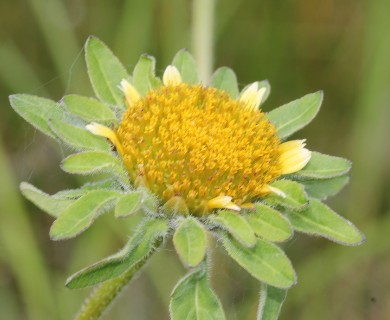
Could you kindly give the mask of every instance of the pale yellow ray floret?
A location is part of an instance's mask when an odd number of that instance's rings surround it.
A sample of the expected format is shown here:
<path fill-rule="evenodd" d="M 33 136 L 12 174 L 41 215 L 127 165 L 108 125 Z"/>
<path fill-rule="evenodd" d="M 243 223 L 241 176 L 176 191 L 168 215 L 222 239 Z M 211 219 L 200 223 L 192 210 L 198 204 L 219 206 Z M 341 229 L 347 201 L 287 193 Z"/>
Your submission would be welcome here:
<path fill-rule="evenodd" d="M 141 98 L 140 95 L 134 86 L 131 84 L 125 79 L 124 78 L 121 82 L 119 87 L 124 94 L 126 101 L 127 105 L 130 106 L 134 104 L 136 102 Z"/>
<path fill-rule="evenodd" d="M 294 140 L 282 143 L 278 148 L 280 153 L 279 161 L 281 168 L 281 174 L 288 174 L 296 172 L 304 168 L 309 161 L 311 157 L 311 152 L 305 148 L 305 139 L 301 140 Z M 281 197 L 286 197 L 285 193 L 281 190 L 272 186 L 268 185 L 263 186 L 262 190 L 265 194 L 269 193 L 273 193 Z"/>
<path fill-rule="evenodd" d="M 178 70 L 175 66 L 171 65 L 169 65 L 165 70 L 163 76 L 163 84 L 166 86 L 176 86 L 182 83 L 182 79 L 180 74 Z"/>
<path fill-rule="evenodd" d="M 256 110 L 260 105 L 266 92 L 266 88 L 264 87 L 263 87 L 259 89 L 257 84 L 259 83 L 255 82 L 242 92 L 239 101 L 243 102 L 245 106 L 248 110 Z"/>
<path fill-rule="evenodd" d="M 212 199 L 207 202 L 207 207 L 212 210 L 213 209 L 228 209 L 238 211 L 240 211 L 241 208 L 237 205 L 232 202 L 232 197 L 228 196 L 219 196 Z"/>
<path fill-rule="evenodd" d="M 107 127 L 97 123 L 92 122 L 94 123 L 87 124 L 86 129 L 95 135 L 104 137 L 109 139 L 113 144 L 116 148 L 119 153 L 119 154 L 123 155 L 124 151 L 122 146 L 117 136 L 114 131 Z"/>
<path fill-rule="evenodd" d="M 279 197 L 285 198 L 286 196 L 286 194 L 281 190 L 277 188 L 271 186 L 267 184 L 268 185 L 266 185 L 262 187 L 262 192 L 263 190 L 264 194 L 273 193 L 276 195 L 281 196 Z"/>
<path fill-rule="evenodd" d="M 285 142 L 279 146 L 279 150 L 280 154 L 279 160 L 281 167 L 282 174 L 288 174 L 296 172 L 304 168 L 309 161 L 311 157 L 311 152 L 305 148 L 306 143 L 304 142 L 307 140 L 295 140 L 291 141 Z"/>

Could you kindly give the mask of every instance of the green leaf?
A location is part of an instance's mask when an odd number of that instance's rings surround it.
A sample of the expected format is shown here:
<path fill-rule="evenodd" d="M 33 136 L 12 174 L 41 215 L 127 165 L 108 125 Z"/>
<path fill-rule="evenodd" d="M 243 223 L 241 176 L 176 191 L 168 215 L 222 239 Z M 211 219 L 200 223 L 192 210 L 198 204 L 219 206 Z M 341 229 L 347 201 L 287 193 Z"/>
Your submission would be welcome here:
<path fill-rule="evenodd" d="M 55 135 L 50 128 L 48 123 L 50 119 L 61 119 L 63 112 L 57 103 L 51 100 L 31 95 L 23 94 L 16 94 L 9 97 L 12 108 L 24 119 L 32 125 L 43 133 L 51 137 L 52 138 L 56 139 Z"/>
<path fill-rule="evenodd" d="M 59 120 L 49 120 L 50 127 L 63 142 L 77 150 L 91 150 L 110 151 L 111 149 L 105 138 L 95 135 L 83 128 L 75 126 L 63 121 Z"/>
<path fill-rule="evenodd" d="M 146 215 L 147 214 L 153 216 L 157 214 L 159 204 L 158 201 L 154 195 L 150 194 L 147 190 L 143 189 L 140 190 L 144 193 L 144 197 L 142 203 L 142 209 Z"/>
<path fill-rule="evenodd" d="M 196 63 L 194 59 L 190 53 L 185 49 L 181 49 L 175 56 L 172 63 L 178 70 L 180 73 L 183 82 L 190 84 L 195 84 L 199 83 L 199 76 L 198 76 Z"/>
<path fill-rule="evenodd" d="M 206 267 L 203 267 L 180 280 L 173 290 L 169 307 L 171 319 L 176 320 L 190 319 L 193 320 L 222 320 L 226 319 L 222 306 L 218 298 L 210 287 L 207 277 L 206 271 Z"/>
<path fill-rule="evenodd" d="M 120 165 L 119 159 L 116 157 L 108 153 L 93 151 L 89 151 L 70 155 L 62 161 L 61 168 L 65 171 L 69 173 L 84 174 L 88 174 L 105 171 L 109 170 L 114 169 Z"/>
<path fill-rule="evenodd" d="M 51 196 L 57 199 L 75 199 L 80 197 L 87 193 L 88 191 L 97 190 L 106 190 L 121 191 L 121 189 L 120 185 L 116 180 L 112 179 L 108 179 L 106 180 L 95 182 L 91 182 L 87 183 L 79 188 L 75 189 L 62 190 Z"/>
<path fill-rule="evenodd" d="M 324 200 L 331 196 L 337 194 L 349 181 L 349 176 L 341 176 L 333 178 L 320 180 L 304 180 L 299 182 L 304 186 L 306 192 L 310 197 L 315 198 L 320 200 Z"/>
<path fill-rule="evenodd" d="M 317 91 L 319 92 L 311 93 L 271 111 L 267 115 L 268 120 L 276 126 L 278 136 L 282 139 L 286 138 L 302 128 L 311 122 L 319 111 L 323 98 L 323 91 Z"/>
<path fill-rule="evenodd" d="M 243 216 L 235 212 L 227 210 L 221 210 L 215 215 L 209 216 L 209 221 L 213 224 L 215 224 L 219 226 L 223 229 L 227 231 L 237 240 L 245 246 L 249 247 L 253 247 L 256 243 L 256 237 L 253 230 Z"/>
<path fill-rule="evenodd" d="M 224 246 L 228 253 L 237 263 L 258 280 L 279 288 L 288 288 L 296 283 L 296 275 L 290 261 L 283 251 L 278 246 L 258 238 L 256 245 L 252 248 L 243 247 L 238 241 L 223 232 L 222 237 Z"/>
<path fill-rule="evenodd" d="M 271 193 L 262 199 L 267 204 L 273 206 L 279 206 L 295 210 L 302 210 L 307 206 L 308 202 L 307 196 L 302 185 L 296 182 L 288 180 L 279 180 L 272 183 L 271 186 L 276 188 L 282 191 L 285 196 L 278 195 L 274 193 Z"/>
<path fill-rule="evenodd" d="M 327 155 L 312 151 L 311 158 L 307 165 L 301 170 L 293 174 L 294 177 L 308 179 L 327 179 L 344 175 L 350 171 L 351 167 L 351 162 L 343 158 Z"/>
<path fill-rule="evenodd" d="M 174 234 L 173 239 L 173 243 L 175 247 L 176 251 L 184 264 L 190 267 L 195 267 L 204 259 L 206 252 L 207 239 L 205 230 L 201 223 L 196 220 L 197 219 L 190 217 L 181 220 Z"/>
<path fill-rule="evenodd" d="M 58 217 L 60 214 L 62 212 L 72 204 L 75 200 L 61 199 L 57 199 L 42 191 L 30 184 L 26 182 L 22 182 L 20 185 L 20 189 L 23 195 L 29 200 L 33 203 L 39 208 L 54 217 Z"/>
<path fill-rule="evenodd" d="M 66 172 L 73 174 L 81 174 L 108 173 L 112 173 L 121 178 L 122 182 L 128 183 L 127 175 L 124 170 L 119 159 L 111 154 L 107 153 L 94 151 L 84 152 L 71 155 L 64 159 L 61 164 L 61 168 Z"/>
<path fill-rule="evenodd" d="M 82 119 L 89 122 L 95 121 L 100 122 L 112 121 L 116 120 L 116 116 L 114 112 L 108 107 L 97 100 L 92 98 L 76 95 L 68 95 L 64 96 L 62 100 L 67 110 L 71 113 L 78 116 Z"/>
<path fill-rule="evenodd" d="M 233 70 L 227 67 L 222 67 L 218 69 L 217 69 L 213 75 L 211 81 L 210 86 L 227 92 L 234 99 L 238 97 L 239 93 L 237 81 L 237 78 Z"/>
<path fill-rule="evenodd" d="M 278 320 L 281 309 L 287 295 L 287 291 L 283 289 L 277 288 L 263 284 L 262 283 L 260 294 L 260 302 L 257 316 L 257 320 Z"/>
<path fill-rule="evenodd" d="M 101 100 L 113 106 L 118 106 L 124 109 L 124 99 L 123 94 L 119 88 L 120 83 L 122 79 L 127 79 L 128 77 L 126 70 L 118 59 L 106 45 L 102 41 L 95 37 L 90 37 L 87 41 L 85 48 L 85 56 L 90 80 L 96 96 Z"/>
<path fill-rule="evenodd" d="M 138 212 L 140 209 L 142 205 L 143 197 L 142 193 L 138 192 L 133 192 L 124 195 L 119 199 L 116 205 L 115 210 L 115 217 L 118 218 L 123 218 Z"/>
<path fill-rule="evenodd" d="M 364 236 L 351 222 L 340 216 L 324 204 L 317 200 L 311 198 L 309 206 L 305 210 L 301 212 L 287 211 L 286 214 L 294 228 L 298 231 L 309 234 L 322 236 L 340 244 L 349 245 L 356 245 L 360 244 L 365 240 Z"/>
<path fill-rule="evenodd" d="M 274 242 L 280 242 L 285 241 L 291 238 L 293 234 L 293 230 L 291 226 L 289 221 L 279 212 L 263 204 L 257 203 L 255 206 L 256 212 L 247 214 L 246 218 L 255 233 L 259 236 L 266 240 Z"/>
<path fill-rule="evenodd" d="M 64 211 L 61 214 L 51 227 L 50 234 L 51 239 L 56 240 L 62 240 L 74 237 L 81 233 L 91 226 L 95 219 L 101 214 L 104 209 L 118 197 L 118 192 L 105 190 L 95 190 L 88 193 L 81 197 L 72 204 Z"/>
<path fill-rule="evenodd" d="M 168 221 L 163 219 L 150 219 L 141 224 L 135 233 L 122 250 L 117 253 L 94 264 L 80 271 L 69 277 L 66 283 L 66 287 L 73 289 L 95 285 L 102 282 L 119 276 L 123 273 L 132 268 L 136 269 L 147 259 L 152 255 L 168 231 Z"/>
<path fill-rule="evenodd" d="M 155 66 L 156 62 L 154 57 L 149 55 L 145 54 L 140 56 L 140 58 L 135 67 L 133 73 L 133 83 L 139 93 L 143 96 L 150 90 L 157 87 L 161 86 L 161 80 L 155 76 Z"/>

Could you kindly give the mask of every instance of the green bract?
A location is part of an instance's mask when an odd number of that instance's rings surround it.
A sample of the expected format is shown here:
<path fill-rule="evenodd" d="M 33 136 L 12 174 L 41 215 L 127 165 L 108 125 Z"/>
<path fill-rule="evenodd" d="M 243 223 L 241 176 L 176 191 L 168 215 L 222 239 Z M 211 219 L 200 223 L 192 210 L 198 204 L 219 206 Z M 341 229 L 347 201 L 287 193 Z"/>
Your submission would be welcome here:
<path fill-rule="evenodd" d="M 122 250 L 76 273 L 68 279 L 66 285 L 70 288 L 79 288 L 101 284 L 94 294 L 101 294 L 107 299 L 112 299 L 168 238 L 172 237 L 175 248 L 181 261 L 190 271 L 174 288 L 171 296 L 170 311 L 172 319 L 225 319 L 221 303 L 211 288 L 208 278 L 207 254 L 210 249 L 209 239 L 212 235 L 221 243 L 233 260 L 262 284 L 258 319 L 268 320 L 277 318 L 288 289 L 296 283 L 297 277 L 288 257 L 276 243 L 289 240 L 296 231 L 321 236 L 345 245 L 358 245 L 364 241 L 364 237 L 352 223 L 337 214 L 320 201 L 336 194 L 347 182 L 351 163 L 347 160 L 314 152 L 308 164 L 301 170 L 272 182 L 269 187 L 279 189 L 279 194 L 271 193 L 237 213 L 228 209 L 216 210 L 206 218 L 199 218 L 191 214 L 180 196 L 175 196 L 164 204 L 142 184 L 132 183 L 118 153 L 105 138 L 94 135 L 85 128 L 88 123 L 94 121 L 117 127 L 126 108 L 123 94 L 119 88 L 121 81 L 126 78 L 143 97 L 151 90 L 162 86 L 162 80 L 155 74 L 156 60 L 148 55 L 142 55 L 130 75 L 105 44 L 95 37 L 90 37 L 86 44 L 85 53 L 89 76 L 96 98 L 85 97 L 77 95 L 67 95 L 58 103 L 44 98 L 23 94 L 17 94 L 10 97 L 10 102 L 15 111 L 38 130 L 65 145 L 76 152 L 66 156 L 60 167 L 67 173 L 84 175 L 105 174 L 106 180 L 86 184 L 78 189 L 66 190 L 50 195 L 25 182 L 20 185 L 21 192 L 33 203 L 56 219 L 50 230 L 52 240 L 60 240 L 72 238 L 87 230 L 100 215 L 114 210 L 116 219 L 142 213 L 145 217 Z M 276 126 L 278 138 L 284 139 L 308 124 L 318 112 L 323 98 L 322 92 L 316 92 L 272 110 L 265 116 Z M 210 81 L 209 86 L 225 91 L 235 100 L 240 94 L 235 73 L 230 69 L 223 66 L 215 72 Z M 199 80 L 194 59 L 188 51 L 182 49 L 174 58 L 172 64 L 179 72 L 183 81 L 189 84 L 198 84 Z M 263 88 L 263 103 L 271 91 L 268 81 L 257 82 L 257 88 Z"/>

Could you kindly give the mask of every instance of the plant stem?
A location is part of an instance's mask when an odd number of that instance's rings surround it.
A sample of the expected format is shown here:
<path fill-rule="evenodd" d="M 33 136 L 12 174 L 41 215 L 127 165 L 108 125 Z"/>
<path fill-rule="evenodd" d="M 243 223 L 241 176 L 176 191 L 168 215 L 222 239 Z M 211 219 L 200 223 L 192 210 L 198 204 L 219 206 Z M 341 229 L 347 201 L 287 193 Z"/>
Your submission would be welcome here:
<path fill-rule="evenodd" d="M 118 296 L 126 286 L 134 277 L 137 273 L 146 263 L 148 259 L 157 248 L 161 245 L 163 241 L 161 240 L 156 243 L 153 251 L 151 254 L 140 261 L 120 276 L 118 277 L 104 282 L 97 287 L 86 300 L 80 310 L 78 314 L 76 315 L 75 320 L 95 320 L 100 318 L 104 313 L 110 305 Z"/>
<path fill-rule="evenodd" d="M 193 0 L 192 13 L 192 44 L 194 56 L 198 64 L 200 78 L 202 82 L 207 82 L 210 78 L 213 67 L 213 54 L 214 48 L 213 44 L 214 32 L 214 20 L 215 0 Z"/>
<path fill-rule="evenodd" d="M 98 319 L 102 316 L 104 312 L 111 303 L 118 295 L 130 281 L 138 270 L 131 269 L 119 277 L 105 282 L 92 292 L 91 296 L 85 302 L 77 316 L 74 318 L 77 320 L 89 320 Z"/>

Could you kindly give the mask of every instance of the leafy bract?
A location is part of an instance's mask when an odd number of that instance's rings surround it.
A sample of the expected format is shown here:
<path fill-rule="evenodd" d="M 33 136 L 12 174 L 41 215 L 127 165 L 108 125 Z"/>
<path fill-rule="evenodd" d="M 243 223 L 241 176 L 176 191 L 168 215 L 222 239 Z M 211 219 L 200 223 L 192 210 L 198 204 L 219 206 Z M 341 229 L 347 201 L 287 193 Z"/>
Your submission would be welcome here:
<path fill-rule="evenodd" d="M 351 167 L 351 162 L 343 158 L 339 157 L 331 156 L 312 151 L 311 158 L 307 165 L 301 170 L 293 174 L 294 177 L 302 178 L 307 179 L 327 179 L 344 175 L 350 171 Z"/>
<path fill-rule="evenodd" d="M 154 252 L 168 231 L 168 221 L 164 219 L 150 219 L 142 223 L 124 248 L 117 253 L 90 266 L 76 273 L 69 278 L 66 283 L 66 286 L 71 289 L 82 288 L 100 283 L 107 280 L 117 277 L 131 268 L 136 269 L 140 267 L 146 259 L 148 259 Z"/>
<path fill-rule="evenodd" d="M 61 164 L 61 168 L 66 172 L 74 174 L 85 174 L 106 173 L 110 173 L 120 178 L 122 183 L 127 184 L 128 180 L 127 175 L 123 168 L 119 159 L 113 155 L 109 153 L 94 151 L 88 152 L 83 152 L 71 155 L 64 159 Z"/>
<path fill-rule="evenodd" d="M 120 218 L 126 217 L 132 214 L 136 213 L 141 209 L 142 205 L 143 197 L 142 193 L 135 191 L 136 192 L 127 193 L 120 197 L 115 207 L 115 217 Z"/>
<path fill-rule="evenodd" d="M 197 71 L 196 63 L 194 59 L 190 53 L 185 49 L 181 49 L 175 56 L 172 63 L 178 70 L 180 73 L 183 82 L 190 84 L 195 84 L 199 83 L 199 77 Z"/>
<path fill-rule="evenodd" d="M 101 100 L 107 103 L 113 107 L 118 106 L 124 109 L 124 101 L 123 94 L 120 89 L 119 86 L 122 79 L 127 79 L 128 75 L 126 70 L 118 59 L 106 45 L 102 41 L 95 37 L 90 37 L 87 41 L 85 47 L 85 56 L 90 80 L 96 96 Z"/>
<path fill-rule="evenodd" d="M 82 196 L 89 191 L 96 190 L 110 190 L 121 191 L 120 185 L 116 180 L 112 179 L 105 179 L 107 180 L 103 180 L 95 182 L 89 182 L 80 187 L 81 188 L 63 190 L 58 192 L 51 197 L 53 197 L 57 199 L 74 199 L 78 198 Z"/>
<path fill-rule="evenodd" d="M 176 251 L 184 264 L 190 267 L 194 267 L 198 265 L 204 258 L 206 253 L 206 247 L 207 243 L 206 232 L 202 224 L 195 219 L 191 217 L 186 217 L 188 218 L 181 219 L 173 237 L 173 243 L 175 247 Z"/>
<path fill-rule="evenodd" d="M 286 138 L 302 128 L 311 122 L 318 112 L 320 108 L 323 99 L 323 95 L 322 91 L 309 94 L 299 99 L 293 101 L 273 110 L 267 114 L 267 119 L 276 126 L 278 136 L 282 139 Z"/>
<path fill-rule="evenodd" d="M 20 189 L 23 195 L 29 200 L 42 210 L 51 215 L 57 217 L 67 208 L 74 202 L 74 200 L 64 199 L 57 199 L 49 194 L 45 193 L 32 185 L 26 182 L 22 182 L 20 185 Z"/>
<path fill-rule="evenodd" d="M 364 236 L 351 222 L 340 216 L 324 204 L 317 200 L 311 199 L 308 207 L 303 211 L 299 212 L 291 211 L 287 211 L 286 214 L 294 228 L 298 231 L 314 235 L 319 235 L 341 244 L 348 245 L 356 245 L 360 244 L 365 240 Z"/>
<path fill-rule="evenodd" d="M 115 191 L 103 190 L 95 190 L 87 193 L 78 199 L 65 209 L 53 224 L 50 230 L 50 237 L 54 240 L 62 240 L 74 237 L 81 233 L 91 226 L 94 220 L 102 213 L 104 209 L 118 197 L 119 193 Z"/>
<path fill-rule="evenodd" d="M 237 78 L 233 70 L 227 67 L 222 67 L 218 69 L 217 69 L 213 75 L 211 81 L 210 86 L 227 92 L 234 99 L 238 97 L 239 93 L 237 81 Z"/>
<path fill-rule="evenodd" d="M 148 191 L 145 189 L 141 189 L 142 193 L 143 192 L 142 209 L 144 213 L 154 216 L 157 212 L 158 211 L 159 203 L 156 197 Z"/>
<path fill-rule="evenodd" d="M 310 197 L 315 198 L 320 200 L 324 200 L 327 198 L 336 194 L 347 184 L 349 180 L 349 176 L 342 176 L 334 178 L 317 180 L 318 179 L 299 181 L 304 187 L 306 192 Z"/>
<path fill-rule="evenodd" d="M 279 180 L 272 183 L 271 186 L 278 189 L 284 193 L 284 195 L 274 194 L 276 193 L 271 193 L 263 198 L 264 202 L 270 205 L 275 206 L 279 206 L 295 210 L 301 210 L 307 205 L 308 201 L 307 196 L 304 190 L 303 186 L 296 182 L 288 180 Z"/>
<path fill-rule="evenodd" d="M 270 285 L 280 288 L 288 288 L 296 283 L 296 275 L 290 261 L 283 251 L 277 246 L 261 239 L 257 239 L 257 242 L 253 248 L 249 248 L 241 245 L 239 242 L 229 235 L 225 233 L 221 233 L 224 247 L 230 256 L 242 267 L 258 280 Z"/>
<path fill-rule="evenodd" d="M 161 80 L 155 76 L 155 66 L 156 62 L 154 57 L 144 54 L 140 58 L 134 69 L 133 74 L 133 83 L 136 88 L 141 95 L 145 95 L 148 91 L 154 88 L 161 86 Z"/>
<path fill-rule="evenodd" d="M 55 139 L 57 135 L 55 135 L 49 126 L 49 120 L 57 119 L 61 118 L 63 112 L 57 103 L 51 100 L 31 95 L 25 94 L 16 94 L 10 96 L 10 103 L 14 110 L 24 119 L 32 125 L 43 133 Z"/>
<path fill-rule="evenodd" d="M 273 287 L 265 284 L 262 284 L 261 286 L 259 307 L 257 316 L 257 320 L 278 320 L 281 309 L 282 306 L 287 294 L 287 290 L 282 289 Z"/>
<path fill-rule="evenodd" d="M 222 306 L 216 295 L 210 287 L 207 277 L 205 265 L 203 267 L 188 275 L 181 279 L 174 289 L 171 295 L 170 310 L 171 320 L 178 320 L 189 319 L 194 320 L 225 320 L 225 315 Z"/>
<path fill-rule="evenodd" d="M 210 222 L 219 226 L 223 229 L 229 232 L 234 238 L 240 242 L 245 246 L 249 247 L 253 247 L 256 243 L 256 238 L 254 232 L 251 227 L 248 223 L 243 216 L 235 212 L 227 210 L 220 210 L 216 215 L 212 215 L 208 218 Z"/>
<path fill-rule="evenodd" d="M 280 212 L 258 202 L 255 206 L 255 212 L 250 212 L 246 217 L 247 220 L 255 233 L 259 236 L 266 240 L 276 242 L 280 242 L 285 241 L 291 238 L 293 234 L 293 231 L 288 219 L 283 216 Z"/>
<path fill-rule="evenodd" d="M 116 120 L 116 116 L 112 109 L 93 98 L 86 97 L 78 95 L 68 95 L 64 96 L 62 100 L 67 110 L 71 113 L 78 116 L 82 119 L 86 121 L 95 121 L 99 122 L 112 121 Z"/>
<path fill-rule="evenodd" d="M 107 142 L 105 138 L 95 135 L 90 132 L 84 128 L 76 126 L 60 120 L 49 120 L 50 127 L 53 131 L 62 141 L 71 147 L 77 150 L 92 150 L 109 151 L 111 148 Z"/>

